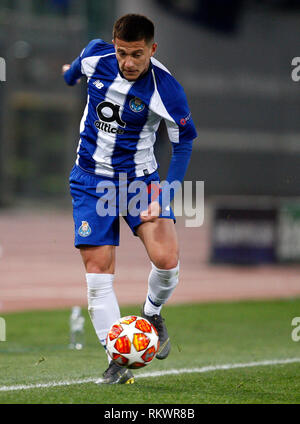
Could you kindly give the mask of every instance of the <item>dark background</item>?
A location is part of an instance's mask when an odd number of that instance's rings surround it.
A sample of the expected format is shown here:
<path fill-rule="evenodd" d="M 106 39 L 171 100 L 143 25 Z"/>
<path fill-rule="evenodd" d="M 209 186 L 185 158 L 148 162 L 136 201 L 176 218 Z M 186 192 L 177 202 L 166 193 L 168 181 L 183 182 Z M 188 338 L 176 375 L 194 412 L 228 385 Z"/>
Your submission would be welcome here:
<path fill-rule="evenodd" d="M 213 196 L 262 196 L 282 198 L 299 196 L 300 170 L 300 84 L 291 79 L 293 57 L 300 56 L 300 2 L 283 0 L 248 1 L 228 0 L 159 0 L 102 0 L 0 0 L 0 56 L 6 60 L 7 81 L 0 84 L 0 204 L 4 207 L 44 200 L 59 205 L 69 205 L 68 175 L 75 159 L 79 133 L 79 123 L 85 104 L 85 82 L 72 88 L 66 86 L 61 76 L 61 65 L 72 61 L 91 38 L 101 38 L 110 42 L 113 22 L 121 15 L 129 12 L 144 13 L 156 23 L 156 39 L 159 45 L 157 56 L 184 86 L 199 135 L 196 142 L 186 180 L 200 180 L 205 182 L 205 194 L 207 199 Z M 156 147 L 161 175 L 165 177 L 168 166 L 170 147 L 164 126 L 161 127 Z"/>

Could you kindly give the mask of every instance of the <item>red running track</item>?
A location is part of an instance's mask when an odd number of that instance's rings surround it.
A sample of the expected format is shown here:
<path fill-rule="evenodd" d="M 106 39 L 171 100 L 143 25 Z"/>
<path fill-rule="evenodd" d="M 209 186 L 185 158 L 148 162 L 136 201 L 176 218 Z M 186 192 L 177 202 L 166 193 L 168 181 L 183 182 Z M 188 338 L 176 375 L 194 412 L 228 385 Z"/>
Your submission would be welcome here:
<path fill-rule="evenodd" d="M 79 253 L 73 246 L 73 223 L 71 213 L 67 212 L 19 212 L 11 211 L 0 213 L 0 313 L 4 312 L 35 309 L 69 307 L 75 305 L 86 306 L 86 290 L 84 270 Z M 186 228 L 182 217 L 176 224 L 180 242 L 181 260 L 180 282 L 169 303 L 205 302 L 212 301 L 299 297 L 300 293 L 299 265 L 287 266 L 258 266 L 252 267 L 214 266 L 209 264 L 209 222 L 198 228 Z M 147 289 L 147 281 L 150 265 L 146 252 L 140 240 L 132 235 L 122 218 L 121 223 L 121 245 L 117 249 L 117 262 L 115 288 L 120 305 L 143 304 Z"/>

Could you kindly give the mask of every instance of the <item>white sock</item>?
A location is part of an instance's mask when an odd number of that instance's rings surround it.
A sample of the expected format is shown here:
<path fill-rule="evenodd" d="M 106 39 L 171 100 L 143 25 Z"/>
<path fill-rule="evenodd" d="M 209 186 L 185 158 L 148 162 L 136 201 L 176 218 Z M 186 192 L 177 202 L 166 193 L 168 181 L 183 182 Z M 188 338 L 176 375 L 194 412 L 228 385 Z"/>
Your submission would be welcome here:
<path fill-rule="evenodd" d="M 152 262 L 152 269 L 149 275 L 148 284 L 148 291 L 146 300 L 144 308 L 144 313 L 147 315 L 152 316 L 160 313 L 163 304 L 165 304 L 171 296 L 174 290 L 178 283 L 179 279 L 179 261 L 176 267 L 168 270 L 158 269 Z"/>
<path fill-rule="evenodd" d="M 114 274 L 99 274 L 87 273 L 86 275 L 88 298 L 88 309 L 90 317 L 97 335 L 103 347 L 106 349 L 106 339 L 108 331 L 113 323 L 120 318 L 120 312 L 116 296 L 113 289 Z M 111 358 L 107 354 L 110 363 Z"/>

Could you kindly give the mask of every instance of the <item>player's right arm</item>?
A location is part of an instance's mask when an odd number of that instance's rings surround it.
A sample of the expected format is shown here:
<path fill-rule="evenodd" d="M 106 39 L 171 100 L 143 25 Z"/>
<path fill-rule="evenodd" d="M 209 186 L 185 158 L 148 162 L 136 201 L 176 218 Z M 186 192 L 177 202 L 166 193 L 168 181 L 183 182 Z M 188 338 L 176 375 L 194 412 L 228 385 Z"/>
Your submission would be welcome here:
<path fill-rule="evenodd" d="M 113 46 L 107 43 L 100 39 L 94 39 L 83 49 L 81 53 L 70 65 L 66 64 L 62 66 L 62 73 L 66 83 L 71 86 L 76 84 L 82 76 L 91 77 L 99 60 L 102 56 L 107 54 L 111 54 L 114 50 Z"/>
<path fill-rule="evenodd" d="M 97 44 L 102 40 L 92 40 L 82 51 L 80 55 L 70 64 L 66 64 L 62 66 L 62 73 L 65 81 L 68 85 L 72 86 L 79 82 L 82 76 L 87 76 L 82 64 L 82 60 L 88 56 L 93 56 L 95 53 L 95 48 L 97 51 Z"/>
<path fill-rule="evenodd" d="M 62 67 L 62 73 L 66 83 L 71 86 L 75 85 L 76 83 L 80 82 L 80 78 L 84 75 L 83 74 L 81 70 L 81 57 L 79 56 L 73 61 L 71 65 L 69 64 L 64 64 Z"/>

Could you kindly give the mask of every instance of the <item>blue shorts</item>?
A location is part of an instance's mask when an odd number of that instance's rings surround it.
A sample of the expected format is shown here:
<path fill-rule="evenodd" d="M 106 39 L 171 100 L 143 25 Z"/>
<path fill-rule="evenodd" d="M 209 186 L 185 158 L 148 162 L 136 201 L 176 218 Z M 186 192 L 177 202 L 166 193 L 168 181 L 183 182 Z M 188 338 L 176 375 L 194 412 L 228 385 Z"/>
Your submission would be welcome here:
<path fill-rule="evenodd" d="M 119 218 L 121 214 L 135 235 L 136 235 L 136 229 L 142 222 L 139 215 L 139 211 L 147 209 L 147 205 L 158 196 L 160 189 L 159 183 L 160 179 L 157 171 L 147 176 L 137 177 L 134 179 L 128 179 L 110 178 L 90 173 L 75 165 L 72 170 L 70 176 L 70 190 L 72 198 L 74 223 L 75 229 L 75 247 L 79 248 L 84 245 L 96 246 L 105 245 L 113 245 L 118 246 L 120 237 L 120 227 Z M 176 220 L 171 207 L 168 207 L 159 217 Z M 139 186 L 142 182 L 146 184 L 147 192 L 143 191 L 144 193 L 141 199 L 137 202 L 137 195 Z"/>

